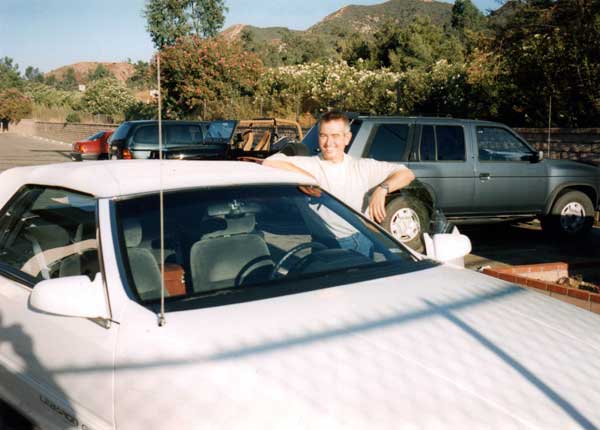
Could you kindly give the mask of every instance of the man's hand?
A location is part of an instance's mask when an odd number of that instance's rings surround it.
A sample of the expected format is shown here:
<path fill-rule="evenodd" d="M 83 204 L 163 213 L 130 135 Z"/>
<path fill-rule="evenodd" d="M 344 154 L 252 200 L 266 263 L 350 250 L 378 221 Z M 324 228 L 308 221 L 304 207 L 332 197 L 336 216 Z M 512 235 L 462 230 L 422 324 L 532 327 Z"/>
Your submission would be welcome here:
<path fill-rule="evenodd" d="M 386 215 L 385 206 L 387 191 L 381 187 L 377 187 L 371 196 L 369 206 L 369 212 L 371 216 L 377 223 L 381 223 L 384 219 Z"/>

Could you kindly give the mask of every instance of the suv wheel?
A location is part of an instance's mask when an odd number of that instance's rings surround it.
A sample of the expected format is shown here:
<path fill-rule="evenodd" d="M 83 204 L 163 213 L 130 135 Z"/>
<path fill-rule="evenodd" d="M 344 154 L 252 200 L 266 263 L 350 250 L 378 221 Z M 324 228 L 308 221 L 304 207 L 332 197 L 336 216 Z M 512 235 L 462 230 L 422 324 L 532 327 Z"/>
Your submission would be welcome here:
<path fill-rule="evenodd" d="M 422 236 L 424 231 L 427 231 L 430 218 L 429 214 L 423 203 L 414 197 L 406 196 L 393 198 L 386 206 L 386 216 L 381 225 L 398 240 L 413 249 L 419 252 L 423 251 L 424 247 Z"/>
<path fill-rule="evenodd" d="M 541 220 L 543 229 L 555 233 L 568 237 L 578 236 L 584 234 L 590 230 L 593 224 L 594 210 L 593 204 L 588 196 L 579 191 L 569 191 L 562 195 L 557 199 L 552 207 L 551 212 Z"/>

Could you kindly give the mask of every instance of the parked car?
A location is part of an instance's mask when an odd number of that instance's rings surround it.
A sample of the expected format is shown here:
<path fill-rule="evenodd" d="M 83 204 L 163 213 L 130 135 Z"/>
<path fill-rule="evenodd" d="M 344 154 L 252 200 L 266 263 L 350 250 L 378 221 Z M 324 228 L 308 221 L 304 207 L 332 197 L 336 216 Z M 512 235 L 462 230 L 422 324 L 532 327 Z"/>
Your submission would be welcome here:
<path fill-rule="evenodd" d="M 93 135 L 92 135 L 81 141 L 75 142 L 72 147 L 71 157 L 73 161 L 94 160 L 108 159 L 109 139 L 113 133 L 113 129 L 108 131 L 100 131 Z"/>
<path fill-rule="evenodd" d="M 258 428 L 263 429 L 316 428 L 345 429 L 599 428 L 600 316 L 485 275 L 429 260 L 410 251 L 378 227 L 320 189 L 306 177 L 250 163 L 133 160 L 16 168 L 0 173 L 0 396 L 42 429 L 128 429 Z M 369 255 L 339 248 L 327 226 L 332 219 L 343 220 L 373 245 Z M 459 235 L 442 235 L 438 243 L 458 257 L 469 239 Z M 164 264 L 164 291 L 160 268 Z"/>
<path fill-rule="evenodd" d="M 420 230 L 429 223 L 434 208 L 439 208 L 454 224 L 495 222 L 509 220 L 529 220 L 537 217 L 541 220 L 543 228 L 564 237 L 582 236 L 592 228 L 594 213 L 598 208 L 600 191 L 600 169 L 582 162 L 546 159 L 508 126 L 494 122 L 447 118 L 354 116 L 351 125 L 353 138 L 346 151 L 354 157 L 367 157 L 406 164 L 426 188 L 429 197 L 425 200 L 415 195 L 410 188 L 389 196 L 387 207 L 388 215 L 382 225 L 405 243 L 415 246 L 420 242 Z M 318 124 L 307 133 L 303 142 L 309 149 L 310 154 L 318 154 Z"/>
<path fill-rule="evenodd" d="M 171 146 L 163 151 L 163 158 L 171 159 L 204 160 L 212 159 L 227 160 L 235 160 L 241 157 L 248 156 L 263 158 L 278 152 L 282 152 L 289 155 L 304 155 L 308 153 L 306 147 L 300 144 L 303 137 L 302 129 L 297 122 L 278 118 L 262 118 L 256 119 L 235 121 L 235 130 L 226 146 L 221 145 L 209 147 L 203 145 Z M 154 150 L 149 157 L 155 159 L 159 158 L 158 150 Z M 214 126 L 219 127 L 220 121 L 212 121 L 207 128 Z"/>
<path fill-rule="evenodd" d="M 235 121 L 223 120 L 225 121 L 162 121 L 162 142 L 166 159 L 170 151 L 176 150 L 195 149 L 211 157 L 223 159 L 224 155 L 228 149 L 236 125 Z M 156 157 L 159 149 L 158 134 L 158 121 L 126 121 L 119 126 L 111 140 L 110 159 L 146 159 Z"/>

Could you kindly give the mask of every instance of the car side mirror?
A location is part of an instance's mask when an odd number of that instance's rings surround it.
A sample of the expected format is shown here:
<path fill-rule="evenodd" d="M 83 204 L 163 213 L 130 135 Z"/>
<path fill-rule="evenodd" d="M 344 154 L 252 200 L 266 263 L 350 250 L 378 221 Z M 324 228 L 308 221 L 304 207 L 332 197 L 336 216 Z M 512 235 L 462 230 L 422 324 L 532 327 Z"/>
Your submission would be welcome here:
<path fill-rule="evenodd" d="M 98 273 L 93 282 L 86 276 L 72 276 L 41 281 L 35 285 L 29 299 L 30 306 L 36 310 L 52 314 L 72 317 L 93 318 L 110 319 L 102 279 L 102 275 Z"/>
<path fill-rule="evenodd" d="M 464 267 L 464 257 L 471 252 L 472 247 L 470 239 L 465 235 L 458 233 L 458 230 L 452 233 L 446 233 L 434 234 L 432 238 L 428 233 L 424 233 L 424 239 L 427 256 L 438 261 L 461 267 Z"/>

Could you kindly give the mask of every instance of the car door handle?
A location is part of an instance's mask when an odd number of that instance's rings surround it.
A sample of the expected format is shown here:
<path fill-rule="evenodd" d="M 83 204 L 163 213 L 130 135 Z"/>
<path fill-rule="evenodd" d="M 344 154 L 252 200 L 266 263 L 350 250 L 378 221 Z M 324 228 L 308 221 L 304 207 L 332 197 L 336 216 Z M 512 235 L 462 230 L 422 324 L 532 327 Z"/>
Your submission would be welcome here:
<path fill-rule="evenodd" d="M 482 181 L 487 181 L 491 179 L 491 177 L 490 173 L 480 173 L 479 175 L 479 179 Z"/>

